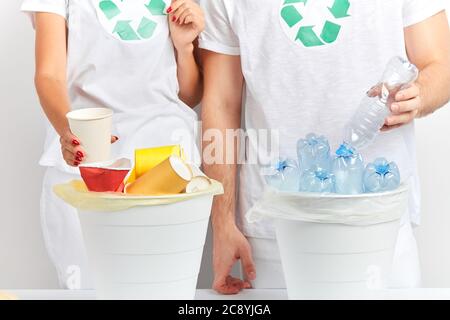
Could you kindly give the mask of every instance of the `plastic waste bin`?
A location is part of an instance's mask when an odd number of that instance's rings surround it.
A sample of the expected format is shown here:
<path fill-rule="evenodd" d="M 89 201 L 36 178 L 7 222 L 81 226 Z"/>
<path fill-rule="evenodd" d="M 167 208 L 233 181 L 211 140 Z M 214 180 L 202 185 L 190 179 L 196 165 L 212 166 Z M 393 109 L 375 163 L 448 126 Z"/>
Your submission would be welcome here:
<path fill-rule="evenodd" d="M 337 299 L 369 295 L 372 290 L 387 288 L 401 216 L 407 212 L 408 198 L 408 188 L 403 184 L 399 189 L 385 193 L 350 195 L 306 193 L 284 193 L 269 189 L 262 198 L 250 211 L 247 216 L 249 223 L 264 218 L 273 219 L 276 227 L 276 233 L 289 299 Z"/>
<path fill-rule="evenodd" d="M 213 199 L 214 195 L 223 193 L 222 185 L 214 180 L 209 189 L 198 193 L 161 196 L 128 196 L 117 194 L 88 192 L 81 181 L 74 181 L 68 184 L 56 186 L 54 190 L 58 196 L 78 209 L 90 267 L 95 279 L 97 299 L 194 299 L 197 282 Z"/>

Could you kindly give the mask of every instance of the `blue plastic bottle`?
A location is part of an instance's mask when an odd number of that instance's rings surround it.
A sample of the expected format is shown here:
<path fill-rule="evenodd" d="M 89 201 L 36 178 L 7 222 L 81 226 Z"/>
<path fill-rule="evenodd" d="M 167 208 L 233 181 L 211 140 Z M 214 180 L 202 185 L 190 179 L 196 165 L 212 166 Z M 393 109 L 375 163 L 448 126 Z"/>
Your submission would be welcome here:
<path fill-rule="evenodd" d="M 312 133 L 307 135 L 305 139 L 300 139 L 297 143 L 297 151 L 299 167 L 302 173 L 307 170 L 312 170 L 316 168 L 321 168 L 327 170 L 331 169 L 330 147 L 327 139 L 323 136 L 319 136 Z"/>
<path fill-rule="evenodd" d="M 336 157 L 333 163 L 333 171 L 336 180 L 335 185 L 336 193 L 341 194 L 359 194 L 364 192 L 363 185 L 364 163 L 361 155 L 353 148 L 345 143 L 340 146 L 336 152 Z"/>
<path fill-rule="evenodd" d="M 365 170 L 364 175 L 364 185 L 365 191 L 369 193 L 384 192 L 394 190 L 398 188 L 400 184 L 400 174 L 399 170 L 397 166 L 393 161 L 389 163 L 386 159 L 382 158 L 378 158 L 372 163 L 368 164 Z"/>
<path fill-rule="evenodd" d="M 280 191 L 291 192 L 298 192 L 299 188 L 300 170 L 299 172 L 298 166 L 295 160 L 289 159 L 281 159 L 273 165 L 268 168 L 263 169 L 262 173 L 268 185 Z"/>
<path fill-rule="evenodd" d="M 300 181 L 300 191 L 303 192 L 332 193 L 336 192 L 335 191 L 335 176 L 325 169 L 319 168 L 314 169 L 305 171 L 301 176 Z"/>

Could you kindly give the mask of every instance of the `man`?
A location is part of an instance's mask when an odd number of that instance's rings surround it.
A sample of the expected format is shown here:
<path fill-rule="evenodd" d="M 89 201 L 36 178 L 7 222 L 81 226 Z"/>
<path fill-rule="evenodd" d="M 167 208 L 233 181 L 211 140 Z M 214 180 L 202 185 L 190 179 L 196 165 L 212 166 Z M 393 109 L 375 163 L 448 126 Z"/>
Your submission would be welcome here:
<path fill-rule="evenodd" d="M 214 128 L 225 134 L 226 129 L 236 129 L 241 127 L 241 101 L 245 101 L 245 129 L 261 129 L 278 130 L 280 139 L 279 151 L 281 156 L 295 158 L 295 147 L 297 139 L 312 131 L 327 136 L 334 148 L 342 141 L 344 126 L 357 108 L 364 93 L 379 80 L 384 67 L 393 55 L 407 58 L 420 69 L 420 75 L 416 83 L 398 93 L 391 107 L 393 115 L 387 118 L 383 131 L 372 145 L 362 153 L 366 160 L 372 160 L 377 156 L 384 155 L 398 164 L 405 179 L 410 178 L 411 188 L 409 211 L 403 218 L 394 259 L 393 285 L 399 287 L 412 287 L 420 284 L 418 255 L 412 227 L 419 224 L 420 193 L 417 175 L 413 120 L 432 113 L 447 103 L 450 98 L 450 33 L 443 0 L 328 0 L 203 0 L 206 17 L 206 29 L 200 40 L 200 47 L 204 49 L 205 92 L 203 102 L 203 119 L 204 131 Z M 265 183 L 260 175 L 260 165 L 245 164 L 240 167 L 238 182 L 236 164 L 217 164 L 206 164 L 205 169 L 210 176 L 223 182 L 226 193 L 214 202 L 212 221 L 214 234 L 213 263 L 215 276 L 213 286 L 216 291 L 226 294 L 233 294 L 251 286 L 259 288 L 279 288 L 285 286 L 273 229 L 269 223 L 248 224 L 243 217 L 261 195 Z M 243 271 L 242 279 L 231 277 L 230 272 L 235 262 L 240 259 Z M 249 137 L 249 149 L 258 144 Z M 224 147 L 225 156 L 232 151 Z"/>

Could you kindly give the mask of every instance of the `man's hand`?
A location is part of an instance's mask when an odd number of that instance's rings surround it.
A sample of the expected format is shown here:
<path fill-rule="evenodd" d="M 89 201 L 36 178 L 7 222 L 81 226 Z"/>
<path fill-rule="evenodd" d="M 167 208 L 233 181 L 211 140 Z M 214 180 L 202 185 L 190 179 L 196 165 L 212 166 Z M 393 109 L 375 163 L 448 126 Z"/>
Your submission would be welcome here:
<path fill-rule="evenodd" d="M 395 96 L 395 100 L 390 107 L 392 115 L 387 118 L 384 127 L 380 130 L 385 131 L 394 129 L 410 123 L 420 114 L 420 109 L 422 105 L 422 102 L 420 94 L 420 88 L 418 84 L 412 84 L 412 85 L 399 91 Z"/>
<path fill-rule="evenodd" d="M 385 121 L 385 123 L 381 131 L 388 131 L 410 123 L 420 115 L 422 100 L 420 95 L 421 91 L 418 83 L 414 83 L 407 87 L 403 88 L 397 92 L 391 94 L 388 100 L 388 104 L 390 107 L 392 113 Z M 369 90 L 368 95 L 370 97 L 375 97 L 381 94 L 381 84 L 376 86 Z"/>
<path fill-rule="evenodd" d="M 446 104 L 450 98 L 450 93 L 449 89 L 450 83 L 450 32 L 448 20 L 445 11 L 441 12 L 421 22 L 405 28 L 405 42 L 409 60 L 419 68 L 420 72 L 419 77 L 416 82 L 407 88 L 402 89 L 393 96 L 388 103 L 393 114 L 387 118 L 385 125 L 382 129 L 384 131 L 390 130 L 412 122 L 416 118 L 426 116 L 434 112 Z M 368 95 L 373 97 L 379 94 L 379 85 L 369 91 Z"/>
<path fill-rule="evenodd" d="M 222 294 L 237 294 L 243 289 L 251 288 L 250 281 L 254 280 L 256 276 L 255 268 L 251 252 L 251 248 L 246 238 L 235 225 L 231 223 L 227 226 L 216 227 L 214 231 L 213 264 L 214 272 L 215 276 L 213 284 L 213 289 Z M 239 260 L 241 260 L 242 265 L 245 276 L 244 279 L 235 278 L 230 275 L 232 267 Z"/>

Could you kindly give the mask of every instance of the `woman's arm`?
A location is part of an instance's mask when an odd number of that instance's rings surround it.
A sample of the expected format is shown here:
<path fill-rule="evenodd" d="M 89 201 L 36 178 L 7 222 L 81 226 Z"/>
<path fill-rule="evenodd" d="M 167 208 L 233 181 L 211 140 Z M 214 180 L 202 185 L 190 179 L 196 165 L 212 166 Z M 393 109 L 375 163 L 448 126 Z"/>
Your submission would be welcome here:
<path fill-rule="evenodd" d="M 76 166 L 80 164 L 85 156 L 84 151 L 80 145 L 81 141 L 71 133 L 66 115 L 70 110 L 70 106 L 67 88 L 66 75 L 67 53 L 67 32 L 65 20 L 58 15 L 50 13 L 36 13 L 36 60 L 35 83 L 41 105 L 47 117 L 61 138 L 61 150 L 64 158 L 68 165 L 72 166 Z"/>
<path fill-rule="evenodd" d="M 59 135 L 63 136 L 69 131 L 69 127 L 66 115 L 70 110 L 66 79 L 67 49 L 67 33 L 65 20 L 58 15 L 50 13 L 36 13 L 36 60 L 35 83 L 38 95 L 43 109 L 51 123 Z"/>
<path fill-rule="evenodd" d="M 192 0 L 172 0 L 171 6 L 167 10 L 171 35 L 172 40 L 175 48 L 177 64 L 177 73 L 180 91 L 179 96 L 181 100 L 191 107 L 195 107 L 201 100 L 203 92 L 203 83 L 202 74 L 199 65 L 197 39 L 198 35 L 203 31 L 205 23 L 203 13 L 199 5 Z"/>
<path fill-rule="evenodd" d="M 180 88 L 179 95 L 180 99 L 190 107 L 194 107 L 200 103 L 203 92 L 203 78 L 199 67 L 200 63 L 198 47 L 197 43 L 196 43 L 184 50 L 180 50 L 176 49 L 177 71 L 178 80 Z"/>

